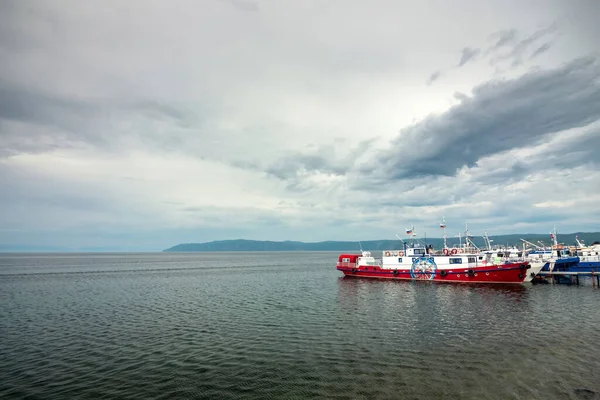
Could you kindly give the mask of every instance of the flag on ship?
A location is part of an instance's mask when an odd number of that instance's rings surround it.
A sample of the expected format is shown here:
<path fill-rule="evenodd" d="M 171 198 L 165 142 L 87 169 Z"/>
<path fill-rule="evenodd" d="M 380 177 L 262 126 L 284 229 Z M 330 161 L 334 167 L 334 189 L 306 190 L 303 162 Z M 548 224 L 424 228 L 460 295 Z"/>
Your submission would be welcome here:
<path fill-rule="evenodd" d="M 445 218 L 445 216 L 440 224 L 440 228 L 444 228 L 446 227 Z"/>

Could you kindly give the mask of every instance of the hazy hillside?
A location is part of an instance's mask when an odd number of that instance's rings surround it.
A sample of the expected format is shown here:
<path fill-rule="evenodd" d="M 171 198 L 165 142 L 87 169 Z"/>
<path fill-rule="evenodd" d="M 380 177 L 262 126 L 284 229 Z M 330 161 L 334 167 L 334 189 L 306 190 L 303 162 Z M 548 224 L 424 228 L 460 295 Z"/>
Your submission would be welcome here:
<path fill-rule="evenodd" d="M 238 239 L 234 240 L 215 241 L 204 243 L 195 243 L 179 244 L 163 251 L 168 252 L 190 252 L 213 251 L 355 251 L 359 250 L 359 242 L 339 241 L 308 242 L 288 241 L 259 241 Z M 550 234 L 512 234 L 508 235 L 491 236 L 492 244 L 515 245 L 522 245 L 520 238 L 536 243 L 540 240 L 546 244 L 550 244 Z M 575 244 L 575 236 L 577 236 L 587 244 L 591 244 L 595 241 L 600 241 L 600 232 L 593 233 L 558 234 L 559 242 L 568 245 Z M 367 240 L 361 242 L 363 250 L 376 250 L 400 248 L 401 244 L 399 240 Z M 440 238 L 428 238 L 426 242 L 436 248 L 441 248 L 444 240 Z M 484 247 L 484 241 L 482 237 L 474 237 L 473 241 L 480 247 Z M 459 242 L 458 238 L 448 238 L 448 245 L 451 246 Z"/>

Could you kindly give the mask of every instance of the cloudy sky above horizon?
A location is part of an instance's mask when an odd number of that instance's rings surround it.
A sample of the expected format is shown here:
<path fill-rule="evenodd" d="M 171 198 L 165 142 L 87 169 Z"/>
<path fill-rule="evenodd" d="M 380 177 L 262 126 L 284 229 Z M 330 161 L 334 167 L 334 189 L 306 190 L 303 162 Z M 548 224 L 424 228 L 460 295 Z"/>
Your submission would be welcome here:
<path fill-rule="evenodd" d="M 392 239 L 410 225 L 430 237 L 440 236 L 439 223 L 444 215 L 451 235 L 463 230 L 466 222 L 472 234 L 547 233 L 555 226 L 559 232 L 600 231 L 600 47 L 599 2 L 594 0 L 496 1 L 466 0 L 391 1 L 325 0 L 318 1 L 242 0 L 140 0 L 92 2 L 1 0 L 0 5 L 0 203 L 0 249 L 25 245 L 38 248 L 160 250 L 179 243 L 241 238 L 302 241 Z"/>

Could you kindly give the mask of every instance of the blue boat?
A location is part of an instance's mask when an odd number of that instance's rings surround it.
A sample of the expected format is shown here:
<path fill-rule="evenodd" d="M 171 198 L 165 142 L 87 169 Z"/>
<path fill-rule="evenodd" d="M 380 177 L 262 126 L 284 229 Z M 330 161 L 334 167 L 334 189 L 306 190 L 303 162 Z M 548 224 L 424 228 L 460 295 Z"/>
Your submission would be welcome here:
<path fill-rule="evenodd" d="M 600 272 L 600 245 L 595 245 L 591 247 L 586 247 L 577 239 L 578 246 L 574 246 L 568 247 L 558 243 L 555 230 L 550 234 L 554 244 L 548 248 L 541 248 L 529 254 L 530 257 L 538 257 L 546 262 L 539 273 L 540 277 L 549 276 L 543 272 Z M 569 279 L 571 278 L 558 277 L 559 280 Z"/>
<path fill-rule="evenodd" d="M 544 265 L 541 270 L 542 274 L 545 271 L 564 271 L 573 272 L 578 271 L 580 261 L 579 257 L 571 254 L 569 250 L 565 251 L 560 251 L 560 250 L 555 253 L 557 254 L 548 253 L 547 257 L 543 257 L 548 261 Z"/>
<path fill-rule="evenodd" d="M 553 244 L 549 246 L 547 246 L 539 240 L 539 245 L 535 244 L 523 239 L 521 239 L 524 243 L 535 248 L 535 250 L 527 252 L 527 260 L 533 263 L 538 264 L 545 263 L 539 272 L 556 270 L 561 271 L 568 271 L 579 264 L 579 257 L 567 247 L 558 243 L 555 227 L 554 231 L 550 233 Z"/>
<path fill-rule="evenodd" d="M 569 271 L 578 272 L 600 272 L 600 244 L 595 243 L 590 246 L 585 246 L 576 236 L 577 246 L 575 252 L 579 259 L 579 264 Z"/>

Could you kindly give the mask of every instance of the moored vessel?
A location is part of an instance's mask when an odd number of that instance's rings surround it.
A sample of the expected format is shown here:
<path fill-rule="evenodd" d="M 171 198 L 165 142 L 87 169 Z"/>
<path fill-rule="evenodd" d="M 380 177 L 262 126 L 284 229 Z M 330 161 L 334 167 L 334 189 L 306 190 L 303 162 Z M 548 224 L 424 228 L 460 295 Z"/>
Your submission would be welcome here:
<path fill-rule="evenodd" d="M 600 243 L 595 243 L 590 246 L 587 246 L 581 242 L 576 235 L 577 247 L 575 248 L 571 248 L 571 254 L 574 254 L 578 257 L 579 261 L 577 265 L 572 267 L 570 270 L 578 272 L 600 272 Z"/>
<path fill-rule="evenodd" d="M 523 283 L 528 276 L 527 272 L 531 265 L 526 261 L 504 261 L 500 263 L 496 263 L 493 258 L 487 257 L 475 248 L 469 245 L 468 235 L 464 246 L 457 248 L 448 248 L 445 243 L 441 254 L 436 254 L 431 246 L 427 246 L 414 240 L 414 229 L 412 228 L 406 231 L 413 239 L 407 242 L 401 239 L 402 249 L 383 250 L 381 258 L 376 258 L 368 251 L 363 251 L 359 254 L 340 254 L 336 268 L 346 276 L 364 278 L 411 280 L 460 283 Z"/>
<path fill-rule="evenodd" d="M 531 262 L 532 268 L 541 268 L 535 279 L 542 281 L 548 278 L 552 278 L 553 282 L 558 281 L 572 282 L 573 276 L 577 276 L 577 281 L 579 281 L 579 274 L 590 274 L 600 272 L 600 246 L 585 247 L 576 235 L 577 246 L 568 246 L 558 242 L 556 228 L 550 234 L 552 241 L 551 246 L 544 246 L 542 242 L 538 241 L 542 246 L 535 245 L 522 239 L 521 240 L 526 243 L 534 246 L 536 250 L 528 254 L 528 258 Z"/>

